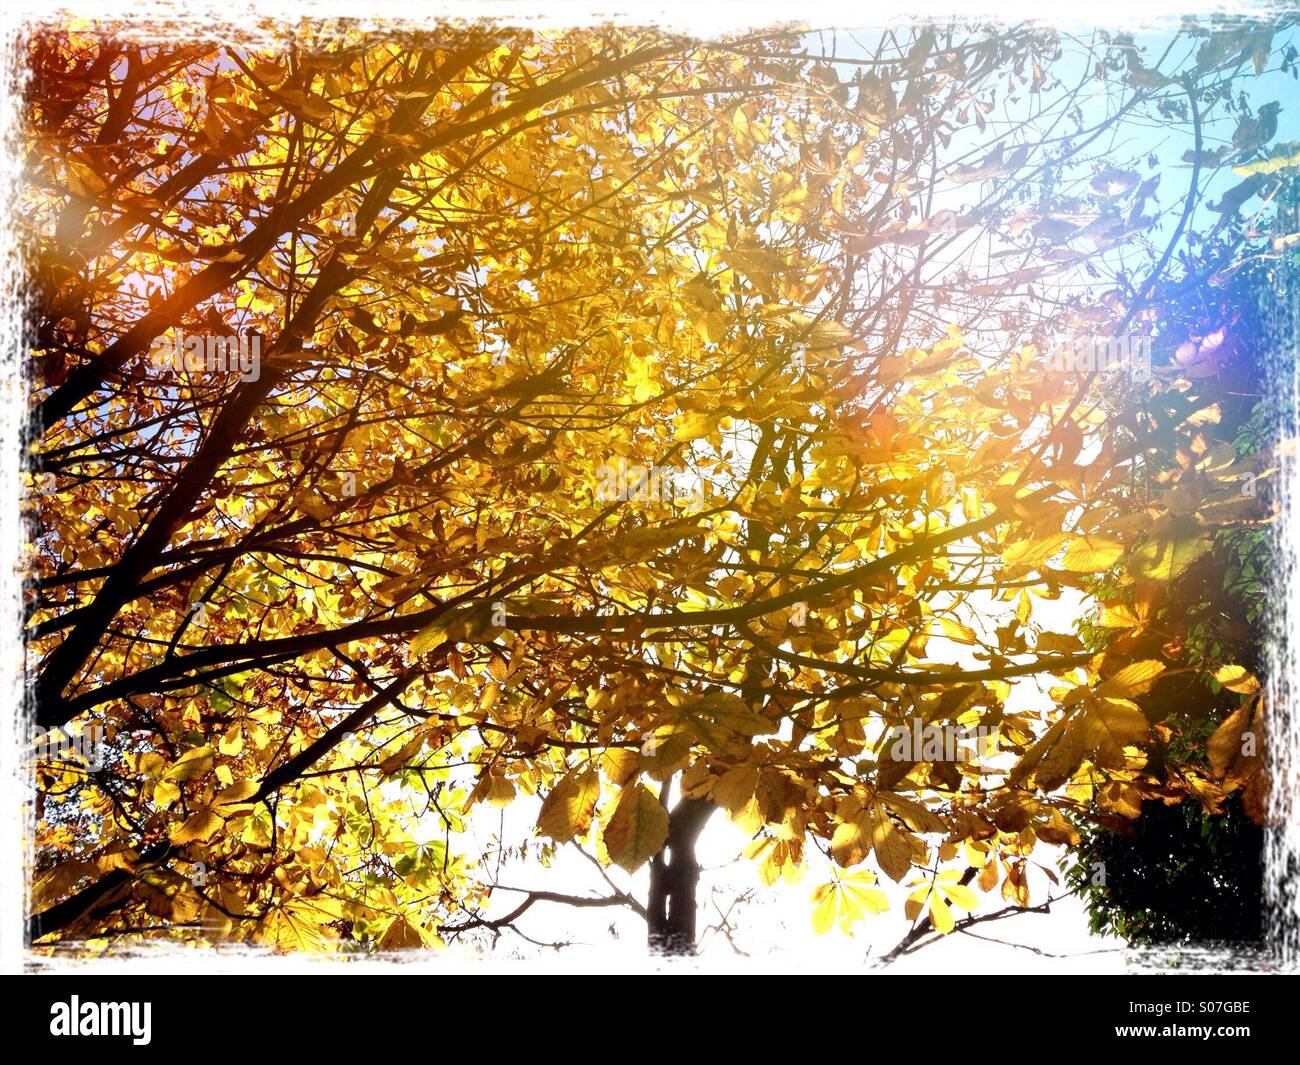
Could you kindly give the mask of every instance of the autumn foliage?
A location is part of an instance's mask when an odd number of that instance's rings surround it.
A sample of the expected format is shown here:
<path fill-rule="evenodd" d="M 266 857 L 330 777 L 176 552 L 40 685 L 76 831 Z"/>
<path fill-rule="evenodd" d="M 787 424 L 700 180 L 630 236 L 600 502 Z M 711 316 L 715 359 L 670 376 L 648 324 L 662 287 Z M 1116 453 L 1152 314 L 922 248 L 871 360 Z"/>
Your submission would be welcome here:
<path fill-rule="evenodd" d="M 1028 905 L 1027 861 L 1038 843 L 1071 844 L 1077 816 L 1134 818 L 1146 800 L 1215 802 L 1243 787 L 1262 810 L 1260 682 L 1238 659 L 1189 654 L 1167 592 L 1225 531 L 1263 521 L 1266 495 L 1240 489 L 1268 469 L 1216 430 L 1222 411 L 1195 358 L 1131 374 L 1062 372 L 1052 338 L 1151 333 L 1139 301 L 1039 299 L 1092 257 L 1150 230 L 1149 187 L 1111 176 L 1112 223 L 1070 243 L 1021 191 L 1066 162 L 1020 125 L 989 127 L 1008 94 L 1045 124 L 1057 40 L 1040 29 L 915 30 L 848 61 L 818 59 L 798 33 L 701 42 L 616 30 L 392 39 L 300 33 L 229 45 L 139 44 L 98 31 L 32 35 L 27 120 L 32 471 L 26 631 L 37 725 L 104 738 L 101 764 L 39 758 L 30 930 L 37 942 L 230 939 L 312 951 L 433 945 L 508 925 L 482 858 L 461 840 L 482 808 L 540 800 L 535 847 L 583 846 L 603 867 L 650 868 L 648 898 L 609 897 L 645 915 L 654 945 L 687 950 L 695 939 L 695 838 L 710 815 L 730 817 L 753 837 L 748 852 L 766 882 L 793 875 L 816 848 L 843 872 L 815 890 L 814 923 L 823 929 L 884 908 L 876 875 L 915 885 L 907 909 L 943 932 L 985 892 Z M 1153 723 L 1139 700 L 1171 682 L 1227 691 L 1226 724 L 1188 748 L 1175 720 Z M 967 760 L 892 757 L 889 739 L 916 723 L 995 729 L 993 756 Z M 257 340 L 257 366 L 156 357 L 179 337 Z M 1182 94 L 1181 85 L 1143 84 L 1141 63 L 1113 74 L 1128 92 Z M 1247 62 L 1270 35 L 1256 30 L 1207 65 Z M 1012 686 L 1031 681 L 1037 694 L 1009 709 Z"/>

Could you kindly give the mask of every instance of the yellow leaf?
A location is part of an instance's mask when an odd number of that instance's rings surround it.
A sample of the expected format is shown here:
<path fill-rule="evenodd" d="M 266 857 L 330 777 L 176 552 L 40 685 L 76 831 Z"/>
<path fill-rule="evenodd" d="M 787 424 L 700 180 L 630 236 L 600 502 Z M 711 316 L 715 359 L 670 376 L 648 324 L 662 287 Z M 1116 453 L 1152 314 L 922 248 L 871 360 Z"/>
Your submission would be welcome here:
<path fill-rule="evenodd" d="M 889 817 L 881 811 L 876 817 L 873 832 L 873 841 L 876 858 L 881 870 L 897 882 L 901 881 L 910 869 L 912 862 L 912 852 L 906 836 L 896 829 Z"/>
<path fill-rule="evenodd" d="M 196 841 L 204 841 L 210 838 L 223 823 L 223 819 L 212 811 L 208 806 L 195 811 L 181 826 L 172 829 L 170 836 L 172 843 L 181 844 Z"/>
<path fill-rule="evenodd" d="M 831 843 L 832 854 L 836 862 L 844 868 L 860 863 L 870 851 L 872 846 L 872 815 L 867 811 L 862 810 L 855 799 L 850 799 L 848 809 L 843 812 L 844 821 L 836 827 Z"/>
<path fill-rule="evenodd" d="M 221 754 L 231 756 L 236 756 L 240 754 L 244 745 L 244 740 L 241 723 L 235 722 L 224 733 L 218 745 L 218 749 Z"/>
<path fill-rule="evenodd" d="M 641 768 L 642 757 L 639 751 L 622 748 L 614 748 L 605 752 L 601 758 L 601 764 L 607 777 L 613 785 L 622 786 Z"/>
<path fill-rule="evenodd" d="M 950 933 L 956 925 L 950 909 L 939 893 L 935 891 L 930 893 L 929 902 L 929 909 L 931 921 L 935 930 L 944 935 Z"/>
<path fill-rule="evenodd" d="M 1083 728 L 1086 745 L 1099 765 L 1121 769 L 1125 764 L 1124 747 L 1139 743 L 1149 735 L 1149 723 L 1137 705 L 1122 699 L 1096 699 L 1087 701 Z"/>
<path fill-rule="evenodd" d="M 481 801 L 487 801 L 491 806 L 506 807 L 515 798 L 515 788 L 513 783 L 499 771 L 489 769 L 480 776 L 473 791 L 469 797 L 467 805 L 472 806 Z"/>
<path fill-rule="evenodd" d="M 413 757 L 420 751 L 424 744 L 424 736 L 418 735 L 405 744 L 397 751 L 382 760 L 378 767 L 380 772 L 385 775 L 395 773 L 408 764 Z"/>
<path fill-rule="evenodd" d="M 320 951 L 328 949 L 331 941 L 322 930 L 323 922 L 332 919 L 324 915 L 313 905 L 302 900 L 294 900 L 269 912 L 259 923 L 255 938 L 284 950 L 307 951 Z"/>
<path fill-rule="evenodd" d="M 706 436 L 717 428 L 719 416 L 700 412 L 688 412 L 676 418 L 676 426 L 673 439 L 677 441 L 689 441 Z"/>
<path fill-rule="evenodd" d="M 600 790 L 598 773 L 590 769 L 575 770 L 565 776 L 551 791 L 543 802 L 538 818 L 537 827 L 540 833 L 559 842 L 564 842 L 586 832 L 591 823 Z"/>
<path fill-rule="evenodd" d="M 954 871 L 948 871 L 941 875 L 936 885 L 938 892 L 942 894 L 947 901 L 967 911 L 974 911 L 978 906 L 978 898 L 970 888 L 956 881 L 960 875 Z M 945 882 L 945 877 L 952 877 L 952 882 Z"/>
<path fill-rule="evenodd" d="M 1234 173 L 1247 177 L 1256 174 L 1268 174 L 1280 170 L 1293 168 L 1300 164 L 1300 141 L 1282 142 L 1274 147 L 1266 159 L 1233 166 Z"/>
<path fill-rule="evenodd" d="M 412 925 L 403 917 L 399 915 L 391 921 L 377 945 L 380 950 L 393 950 L 419 948 L 426 946 L 424 938 L 419 929 Z"/>
<path fill-rule="evenodd" d="M 422 654 L 443 642 L 446 638 L 448 627 L 452 620 L 448 615 L 435 620 L 420 630 L 412 640 L 409 648 L 411 656 L 417 656 Z"/>
<path fill-rule="evenodd" d="M 1122 542 L 1110 537 L 1094 535 L 1080 537 L 1073 540 L 1063 556 L 1061 565 L 1065 570 L 1082 573 L 1099 573 L 1109 568 L 1123 555 L 1124 547 Z"/>
<path fill-rule="evenodd" d="M 821 935 L 827 933 L 834 925 L 838 902 L 833 884 L 823 884 L 814 891 L 813 900 L 816 904 L 812 916 L 812 923 L 816 934 Z"/>
<path fill-rule="evenodd" d="M 1207 740 L 1207 754 L 1212 769 L 1217 777 L 1222 778 L 1242 754 L 1242 738 L 1251 719 L 1252 701 L 1248 701 L 1227 717 Z"/>
<path fill-rule="evenodd" d="M 955 642 L 967 644 L 974 644 L 977 638 L 975 632 L 967 626 L 947 617 L 940 617 L 940 623 L 941 631 L 945 637 Z"/>
<path fill-rule="evenodd" d="M 720 343 L 726 336 L 726 319 L 720 314 L 713 312 L 701 314 L 695 321 L 695 328 L 701 339 L 708 343 L 715 344 Z"/>
<path fill-rule="evenodd" d="M 728 693 L 716 692 L 690 701 L 681 708 L 682 715 L 694 725 L 708 742 L 719 742 L 716 726 L 749 736 L 756 736 L 776 732 L 777 724 L 771 720 L 753 712 L 743 700 Z"/>
<path fill-rule="evenodd" d="M 888 898 L 884 892 L 873 886 L 876 877 L 869 873 L 858 873 L 844 878 L 839 885 L 846 911 L 856 919 L 863 910 L 873 914 L 885 913 L 889 908 Z"/>
<path fill-rule="evenodd" d="M 1111 628 L 1122 628 L 1135 627 L 1140 624 L 1140 620 L 1128 606 L 1121 604 L 1113 606 L 1104 606 L 1101 618 L 1097 623 L 1098 627 Z"/>
<path fill-rule="evenodd" d="M 295 498 L 295 504 L 298 508 L 309 516 L 319 521 L 328 521 L 333 515 L 335 509 L 313 493 L 304 493 Z"/>
<path fill-rule="evenodd" d="M 191 781 L 206 775 L 212 767 L 214 760 L 214 749 L 207 745 L 194 748 L 182 755 L 164 775 L 164 780 L 183 781 Z"/>
<path fill-rule="evenodd" d="M 1212 547 L 1212 537 L 1205 533 L 1191 533 L 1184 535 L 1152 540 L 1138 548 L 1134 555 L 1131 568 L 1135 575 L 1151 580 L 1168 581 L 1173 579 Z"/>
<path fill-rule="evenodd" d="M 657 798 L 640 783 L 624 788 L 616 810 L 604 830 L 603 839 L 610 859 L 629 872 L 635 871 L 662 848 L 668 833 L 668 815 Z"/>
<path fill-rule="evenodd" d="M 759 774 L 756 766 L 745 764 L 727 771 L 714 785 L 712 792 L 712 799 L 727 810 L 732 812 L 742 809 L 754 795 L 758 782 Z"/>
<path fill-rule="evenodd" d="M 1240 665 L 1226 665 L 1214 672 L 1214 678 L 1222 686 L 1230 691 L 1242 694 L 1254 694 L 1260 690 L 1260 683 L 1256 677 Z"/>
<path fill-rule="evenodd" d="M 1009 776 L 1010 783 L 1018 785 L 1039 769 L 1049 754 L 1055 750 L 1065 738 L 1072 723 L 1070 713 L 1070 711 L 1058 721 L 1026 751 Z"/>
<path fill-rule="evenodd" d="M 1009 546 L 1003 554 L 1003 560 L 1007 566 L 1022 565 L 1029 567 L 1040 565 L 1054 556 L 1068 537 L 1063 534 L 1057 534 L 1047 537 L 1020 541 Z"/>
<path fill-rule="evenodd" d="M 1164 664 L 1156 660 L 1143 660 L 1123 667 L 1097 688 L 1097 694 L 1105 698 L 1128 699 L 1135 695 L 1142 694 L 1149 690 L 1156 679 L 1165 669 Z"/>
<path fill-rule="evenodd" d="M 213 805 L 227 805 L 236 804 L 250 797 L 257 792 L 259 786 L 256 780 L 242 780 L 232 784 L 218 793 L 215 798 Z"/>

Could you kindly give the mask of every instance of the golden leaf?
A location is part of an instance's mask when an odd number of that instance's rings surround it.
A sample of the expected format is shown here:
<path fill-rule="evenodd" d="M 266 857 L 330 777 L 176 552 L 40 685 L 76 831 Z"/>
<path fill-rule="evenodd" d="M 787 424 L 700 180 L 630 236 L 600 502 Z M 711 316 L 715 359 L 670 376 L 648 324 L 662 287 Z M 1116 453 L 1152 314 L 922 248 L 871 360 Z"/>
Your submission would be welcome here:
<path fill-rule="evenodd" d="M 667 812 L 656 797 L 640 783 L 624 787 L 617 807 L 603 833 L 604 844 L 611 860 L 629 872 L 633 872 L 660 851 L 667 838 L 669 824 Z"/>
<path fill-rule="evenodd" d="M 540 833 L 559 842 L 564 842 L 585 833 L 590 826 L 600 791 L 599 776 L 594 770 L 585 768 L 572 770 L 551 791 L 543 802 L 538 816 L 537 827 Z"/>
<path fill-rule="evenodd" d="M 1096 689 L 1098 696 L 1105 698 L 1127 699 L 1146 692 L 1165 669 L 1164 664 L 1156 660 L 1145 660 L 1127 665 L 1115 673 Z"/>
<path fill-rule="evenodd" d="M 1214 672 L 1214 678 L 1220 685 L 1230 691 L 1242 694 L 1253 694 L 1260 691 L 1260 683 L 1257 678 L 1243 667 L 1235 664 L 1223 666 Z"/>
<path fill-rule="evenodd" d="M 1062 568 L 1070 572 L 1085 573 L 1098 573 L 1107 570 L 1120 558 L 1124 551 L 1124 544 L 1115 538 L 1097 535 L 1089 535 L 1072 540 L 1061 561 Z"/>
<path fill-rule="evenodd" d="M 177 845 L 196 841 L 207 841 L 222 825 L 224 820 L 209 807 L 203 807 L 192 813 L 182 826 L 172 828 L 170 840 Z"/>

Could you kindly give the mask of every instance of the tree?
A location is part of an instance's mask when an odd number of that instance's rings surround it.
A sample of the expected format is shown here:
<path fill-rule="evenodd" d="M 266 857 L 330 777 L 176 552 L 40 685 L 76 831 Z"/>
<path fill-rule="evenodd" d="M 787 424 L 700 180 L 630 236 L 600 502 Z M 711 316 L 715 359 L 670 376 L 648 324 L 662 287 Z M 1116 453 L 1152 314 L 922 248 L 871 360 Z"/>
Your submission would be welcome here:
<path fill-rule="evenodd" d="M 1070 883 L 1086 895 L 1092 931 L 1114 933 L 1130 944 L 1153 945 L 1222 943 L 1259 945 L 1264 933 L 1263 878 L 1263 830 L 1242 812 L 1240 799 L 1233 795 L 1216 815 L 1208 813 L 1193 799 L 1173 806 L 1158 802 L 1145 803 L 1140 817 L 1113 830 L 1094 823 L 1084 827 L 1080 846 L 1068 871 Z"/>
<path fill-rule="evenodd" d="M 1067 813 L 1090 806 L 1131 818 L 1147 799 L 1224 787 L 1194 766 L 1174 779 L 1149 771 L 1157 737 L 1135 701 L 1162 676 L 1194 669 L 1249 685 L 1242 665 L 1151 649 L 1147 624 L 1169 581 L 1208 550 L 1207 529 L 1242 520 L 1228 502 L 1243 466 L 1209 444 L 1203 410 L 1170 380 L 1063 371 L 1046 338 L 1068 320 L 1043 292 L 1095 257 L 1069 244 L 1053 182 L 1133 108 L 1161 106 L 1271 49 L 1271 26 L 1211 34 L 1217 52 L 1180 81 L 1145 66 L 1129 41 L 1096 48 L 1126 107 L 1060 137 L 1078 90 L 1043 91 L 1062 43 L 1046 31 L 919 27 L 860 54 L 818 56 L 794 33 L 699 42 L 614 30 L 391 42 L 350 35 L 286 40 L 282 47 L 171 48 L 82 33 L 38 35 L 30 43 L 33 533 L 27 631 L 38 725 L 105 740 L 97 768 L 58 756 L 40 760 L 32 938 L 211 935 L 306 949 L 413 946 L 508 927 L 535 902 L 628 907 L 645 916 L 652 946 L 683 952 L 695 943 L 695 837 L 717 809 L 750 830 L 765 878 L 799 867 L 807 847 L 917 883 L 912 904 L 943 932 L 979 886 L 1026 904 L 1025 858 L 1037 843 L 1077 840 Z M 585 842 L 602 867 L 650 868 L 649 900 L 533 892 L 509 915 L 488 916 L 493 871 L 457 846 L 473 808 L 540 795 L 539 832 L 549 847 Z M 1089 237 L 1098 253 L 1152 229 L 1151 192 L 1112 165 Z M 1105 573 L 1116 592 L 1101 623 L 1120 632 L 1101 652 L 1043 622 L 1043 605 Z M 891 743 L 914 726 L 995 729 L 1002 768 Z M 877 903 L 865 868 L 821 890 L 817 918 L 850 922 Z M 1174 455 L 1201 495 L 1130 491 L 1151 454 Z M 1128 302 L 1072 303 L 1097 338 L 1123 335 L 1148 292 Z M 1004 712 L 1012 679 L 1057 678 L 1037 712 Z M 1000 99 L 1024 121 L 989 124 Z M 993 258 L 986 243 L 1020 240 Z"/>
<path fill-rule="evenodd" d="M 1071 883 L 1085 894 L 1094 931 L 1108 931 L 1136 944 L 1201 943 L 1262 944 L 1266 927 L 1263 885 L 1264 827 L 1270 822 L 1264 719 L 1254 702 L 1242 708 L 1233 690 L 1201 675 L 1156 687 L 1139 701 L 1149 721 L 1177 721 L 1177 735 L 1194 739 L 1172 755 L 1176 762 L 1193 761 L 1241 791 L 1226 798 L 1212 792 L 1201 802 L 1145 803 L 1137 819 L 1080 820 L 1083 837 L 1066 870 Z M 1242 474 L 1242 508 L 1258 510 L 1273 493 L 1268 464 L 1274 461 L 1283 414 L 1269 378 L 1290 372 L 1285 363 L 1269 368 L 1277 343 L 1271 320 L 1276 293 L 1288 292 L 1297 261 L 1284 253 L 1296 228 L 1294 164 L 1270 165 L 1270 172 L 1284 175 L 1276 213 L 1228 230 L 1219 239 L 1201 240 L 1183 258 L 1181 276 L 1160 287 L 1161 335 L 1155 346 L 1157 362 L 1194 366 L 1195 388 L 1219 398 L 1216 436 L 1240 455 L 1252 457 L 1265 474 Z M 1265 670 L 1263 648 L 1284 636 L 1270 627 L 1268 574 L 1279 568 L 1264 528 L 1248 526 L 1218 531 L 1212 550 L 1173 581 L 1162 633 L 1200 659 L 1232 658 L 1253 673 Z M 1249 180 L 1255 163 L 1238 167 Z"/>

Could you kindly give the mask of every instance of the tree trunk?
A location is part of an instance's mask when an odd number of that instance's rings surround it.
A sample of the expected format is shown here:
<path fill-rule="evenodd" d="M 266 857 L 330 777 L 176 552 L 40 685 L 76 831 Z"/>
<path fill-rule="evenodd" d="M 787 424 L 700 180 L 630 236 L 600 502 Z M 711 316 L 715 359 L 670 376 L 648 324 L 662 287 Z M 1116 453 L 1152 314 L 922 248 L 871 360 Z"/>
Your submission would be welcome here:
<path fill-rule="evenodd" d="M 648 946 L 652 952 L 676 955 L 689 955 L 695 952 L 697 903 L 695 895 L 701 869 L 694 854 L 696 840 L 715 807 L 708 799 L 685 798 L 670 812 L 668 837 L 663 849 L 653 858 L 650 868 L 650 884 L 647 910 Z"/>

